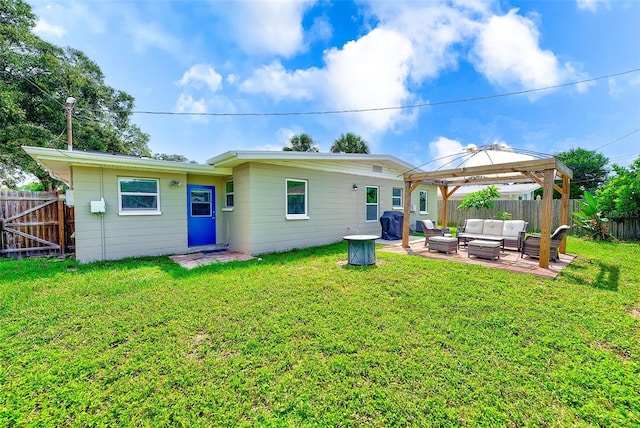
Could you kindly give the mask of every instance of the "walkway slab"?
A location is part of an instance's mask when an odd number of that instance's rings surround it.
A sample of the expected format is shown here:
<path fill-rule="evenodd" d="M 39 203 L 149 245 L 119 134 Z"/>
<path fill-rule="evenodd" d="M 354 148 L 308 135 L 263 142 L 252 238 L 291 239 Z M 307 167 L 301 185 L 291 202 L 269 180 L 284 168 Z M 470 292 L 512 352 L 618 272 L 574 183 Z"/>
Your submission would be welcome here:
<path fill-rule="evenodd" d="M 196 267 L 203 266 L 215 263 L 223 263 L 231 261 L 245 261 L 253 259 L 254 257 L 231 250 L 220 250 L 222 251 L 201 252 L 179 255 L 170 256 L 171 259 L 186 269 L 192 269 Z"/>

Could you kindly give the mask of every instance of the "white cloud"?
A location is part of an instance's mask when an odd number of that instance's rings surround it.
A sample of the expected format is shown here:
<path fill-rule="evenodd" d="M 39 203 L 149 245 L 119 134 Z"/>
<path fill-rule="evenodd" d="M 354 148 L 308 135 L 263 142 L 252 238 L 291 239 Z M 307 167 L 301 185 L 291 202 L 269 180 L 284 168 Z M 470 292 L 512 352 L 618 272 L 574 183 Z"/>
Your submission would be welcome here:
<path fill-rule="evenodd" d="M 517 14 L 517 10 L 513 9 L 503 16 L 492 16 L 481 29 L 473 48 L 473 56 L 472 60 L 476 68 L 481 72 L 493 83 L 512 90 L 531 89 L 557 85 L 571 78 L 576 78 L 577 74 L 570 64 L 560 65 L 553 52 L 541 49 L 539 45 L 539 33 L 534 23 L 529 19 Z"/>
<path fill-rule="evenodd" d="M 340 117 L 351 131 L 373 140 L 385 132 L 402 130 L 402 126 L 414 124 L 420 110 L 402 110 L 385 108 L 423 102 L 415 98 L 413 88 L 439 76 L 446 69 L 455 68 L 469 46 L 472 50 L 472 61 L 478 71 L 484 74 L 492 83 L 514 90 L 530 89 L 556 85 L 572 79 L 584 78 L 571 63 L 560 64 L 554 53 L 540 48 L 538 28 L 531 19 L 519 15 L 515 9 L 504 15 L 495 15 L 491 10 L 494 5 L 478 0 L 455 0 L 451 2 L 435 2 L 417 3 L 413 1 L 373 2 L 365 3 L 377 27 L 358 39 L 325 51 L 323 68 L 286 69 L 279 60 L 256 69 L 238 85 L 241 91 L 253 94 L 265 94 L 276 100 L 304 101 L 311 100 L 318 102 L 325 110 L 353 110 L 382 108 L 382 110 L 349 114 Z M 302 8 L 298 8 L 296 21 L 302 16 Z M 531 98 L 545 95 L 539 92 Z M 577 89 L 586 90 L 587 84 Z"/>
<path fill-rule="evenodd" d="M 304 49 L 304 30 L 302 24 L 302 20 L 305 10 L 312 5 L 315 1 L 295 1 L 279 0 L 277 1 L 247 1 L 233 3 L 225 2 L 219 11 L 230 20 L 231 30 L 230 35 L 236 38 L 237 43 L 247 52 L 253 54 L 267 55 L 272 54 L 288 57 Z"/>
<path fill-rule="evenodd" d="M 603 5 L 605 7 L 609 7 L 609 0 L 576 0 L 577 2 L 578 9 L 583 10 L 587 10 L 592 12 L 596 12 L 598 8 L 599 5 Z"/>
<path fill-rule="evenodd" d="M 327 16 L 325 16 L 315 18 L 313 23 L 309 30 L 309 35 L 310 41 L 326 41 L 331 39 L 333 31 L 333 28 Z"/>
<path fill-rule="evenodd" d="M 34 29 L 35 33 L 44 38 L 52 38 L 59 39 L 77 32 L 89 32 L 93 34 L 102 34 L 106 27 L 103 15 L 108 13 L 104 11 L 96 12 L 95 7 L 89 7 L 86 2 L 80 2 L 70 1 L 62 4 L 53 2 L 33 2 L 32 7 L 33 11 L 39 18 Z"/>
<path fill-rule="evenodd" d="M 626 76 L 620 76 L 608 79 L 609 96 L 612 98 L 618 98 L 623 95 L 630 93 L 640 86 L 640 76 L 634 75 L 628 75 Z"/>
<path fill-rule="evenodd" d="M 179 39 L 171 35 L 157 23 L 148 23 L 144 24 L 139 22 L 130 26 L 126 26 L 130 35 L 133 39 L 134 47 L 137 52 L 144 52 L 150 47 L 158 48 L 167 52 L 178 58 L 183 55 L 182 46 Z"/>
<path fill-rule="evenodd" d="M 196 115 L 190 117 L 195 121 L 202 122 L 206 122 L 208 121 L 206 116 L 198 116 L 197 114 L 208 113 L 207 104 L 204 98 L 194 99 L 191 95 L 182 93 L 178 99 L 176 105 L 174 109 L 177 113 L 195 113 Z"/>
<path fill-rule="evenodd" d="M 176 83 L 181 86 L 185 86 L 197 88 L 201 88 L 204 84 L 211 92 L 216 92 L 221 89 L 222 76 L 216 72 L 216 71 L 212 66 L 203 64 L 198 64 L 193 66 L 183 74 L 182 78 Z"/>
<path fill-rule="evenodd" d="M 296 131 L 285 127 L 281 127 L 276 131 L 275 135 L 278 145 L 272 147 L 278 147 L 280 151 L 290 140 L 295 134 L 296 136 Z M 298 133 L 304 132 L 298 129 Z"/>
<path fill-rule="evenodd" d="M 347 43 L 341 50 L 333 49 L 325 53 L 326 71 L 326 90 L 324 94 L 335 109 L 341 110 L 378 108 L 401 105 L 411 97 L 405 85 L 409 70 L 409 61 L 413 53 L 410 41 L 397 32 L 383 29 L 375 29 L 359 40 Z M 361 113 L 353 117 L 377 131 L 387 130 L 402 114 L 398 109 Z"/>
<path fill-rule="evenodd" d="M 464 154 L 466 148 L 476 147 L 473 145 L 469 145 L 465 147 L 458 141 L 441 136 L 439 138 L 429 143 L 429 152 L 432 158 L 425 161 L 429 162 L 422 167 L 426 170 L 447 169 L 454 168 L 459 166 L 459 161 L 455 161 Z"/>
<path fill-rule="evenodd" d="M 317 86 L 318 70 L 314 68 L 306 70 L 296 70 L 291 72 L 286 70 L 279 61 L 273 61 L 275 62 L 253 71 L 253 75 L 240 84 L 240 89 L 245 92 L 254 94 L 263 93 L 268 95 L 277 100 L 281 100 L 285 98 L 296 100 L 308 100 L 313 98 L 312 93 Z"/>
<path fill-rule="evenodd" d="M 33 29 L 33 32 L 38 35 L 44 37 L 50 37 L 61 38 L 66 34 L 66 30 L 62 26 L 54 25 L 49 23 L 43 19 L 38 19 L 37 23 Z"/>
<path fill-rule="evenodd" d="M 399 33 L 411 41 L 413 48 L 413 54 L 410 60 L 412 77 L 417 83 L 427 78 L 434 78 L 445 68 L 456 66 L 460 53 L 456 47 L 468 40 L 477 31 L 478 25 L 468 15 L 475 15 L 476 8 L 471 11 L 455 8 L 434 2 L 427 3 L 421 7 L 415 7 L 415 3 L 389 2 L 372 2 L 372 10 L 380 20 L 379 28 L 388 29 Z"/>

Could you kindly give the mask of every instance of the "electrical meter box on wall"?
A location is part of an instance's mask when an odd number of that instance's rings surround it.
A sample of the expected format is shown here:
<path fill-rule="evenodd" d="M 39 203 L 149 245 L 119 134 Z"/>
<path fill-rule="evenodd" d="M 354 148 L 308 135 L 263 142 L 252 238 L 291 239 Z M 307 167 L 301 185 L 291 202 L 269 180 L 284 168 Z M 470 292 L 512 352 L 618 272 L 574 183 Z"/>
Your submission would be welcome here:
<path fill-rule="evenodd" d="M 73 190 L 71 189 L 67 189 L 65 193 L 64 198 L 66 206 L 71 207 L 75 206 L 74 205 Z"/>
<path fill-rule="evenodd" d="M 91 212 L 94 213 L 104 213 L 106 208 L 105 200 L 102 197 L 101 200 L 95 201 L 90 201 Z"/>

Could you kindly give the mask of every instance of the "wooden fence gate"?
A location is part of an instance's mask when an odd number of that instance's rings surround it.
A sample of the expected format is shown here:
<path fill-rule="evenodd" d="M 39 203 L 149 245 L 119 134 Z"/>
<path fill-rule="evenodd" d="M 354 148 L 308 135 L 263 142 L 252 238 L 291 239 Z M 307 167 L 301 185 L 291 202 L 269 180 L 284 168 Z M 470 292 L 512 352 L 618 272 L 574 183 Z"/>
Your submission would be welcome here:
<path fill-rule="evenodd" d="M 72 207 L 67 207 L 57 192 L 12 191 L 0 190 L 0 255 L 7 257 L 26 257 L 40 255 L 64 254 L 75 250 L 75 244 L 73 236 L 74 228 L 74 212 Z"/>

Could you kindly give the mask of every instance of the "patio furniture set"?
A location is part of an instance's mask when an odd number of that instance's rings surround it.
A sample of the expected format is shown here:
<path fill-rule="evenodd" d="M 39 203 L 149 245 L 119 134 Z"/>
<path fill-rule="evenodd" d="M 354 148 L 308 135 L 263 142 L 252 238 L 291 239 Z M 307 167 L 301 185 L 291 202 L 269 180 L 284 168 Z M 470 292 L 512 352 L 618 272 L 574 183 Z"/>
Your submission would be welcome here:
<path fill-rule="evenodd" d="M 425 237 L 425 244 L 429 251 L 437 251 L 446 253 L 457 252 L 460 247 L 467 247 L 468 257 L 474 256 L 493 260 L 500 258 L 500 253 L 505 251 L 505 246 L 514 248 L 520 253 L 520 257 L 526 256 L 539 258 L 540 252 L 540 235 L 525 236 L 528 223 L 522 220 L 497 220 L 467 219 L 463 227 L 459 228 L 456 237 L 453 237 L 448 228 L 437 229 L 431 220 L 422 220 L 421 224 Z M 558 247 L 570 226 L 562 225 L 551 235 L 551 260 L 558 261 Z"/>

